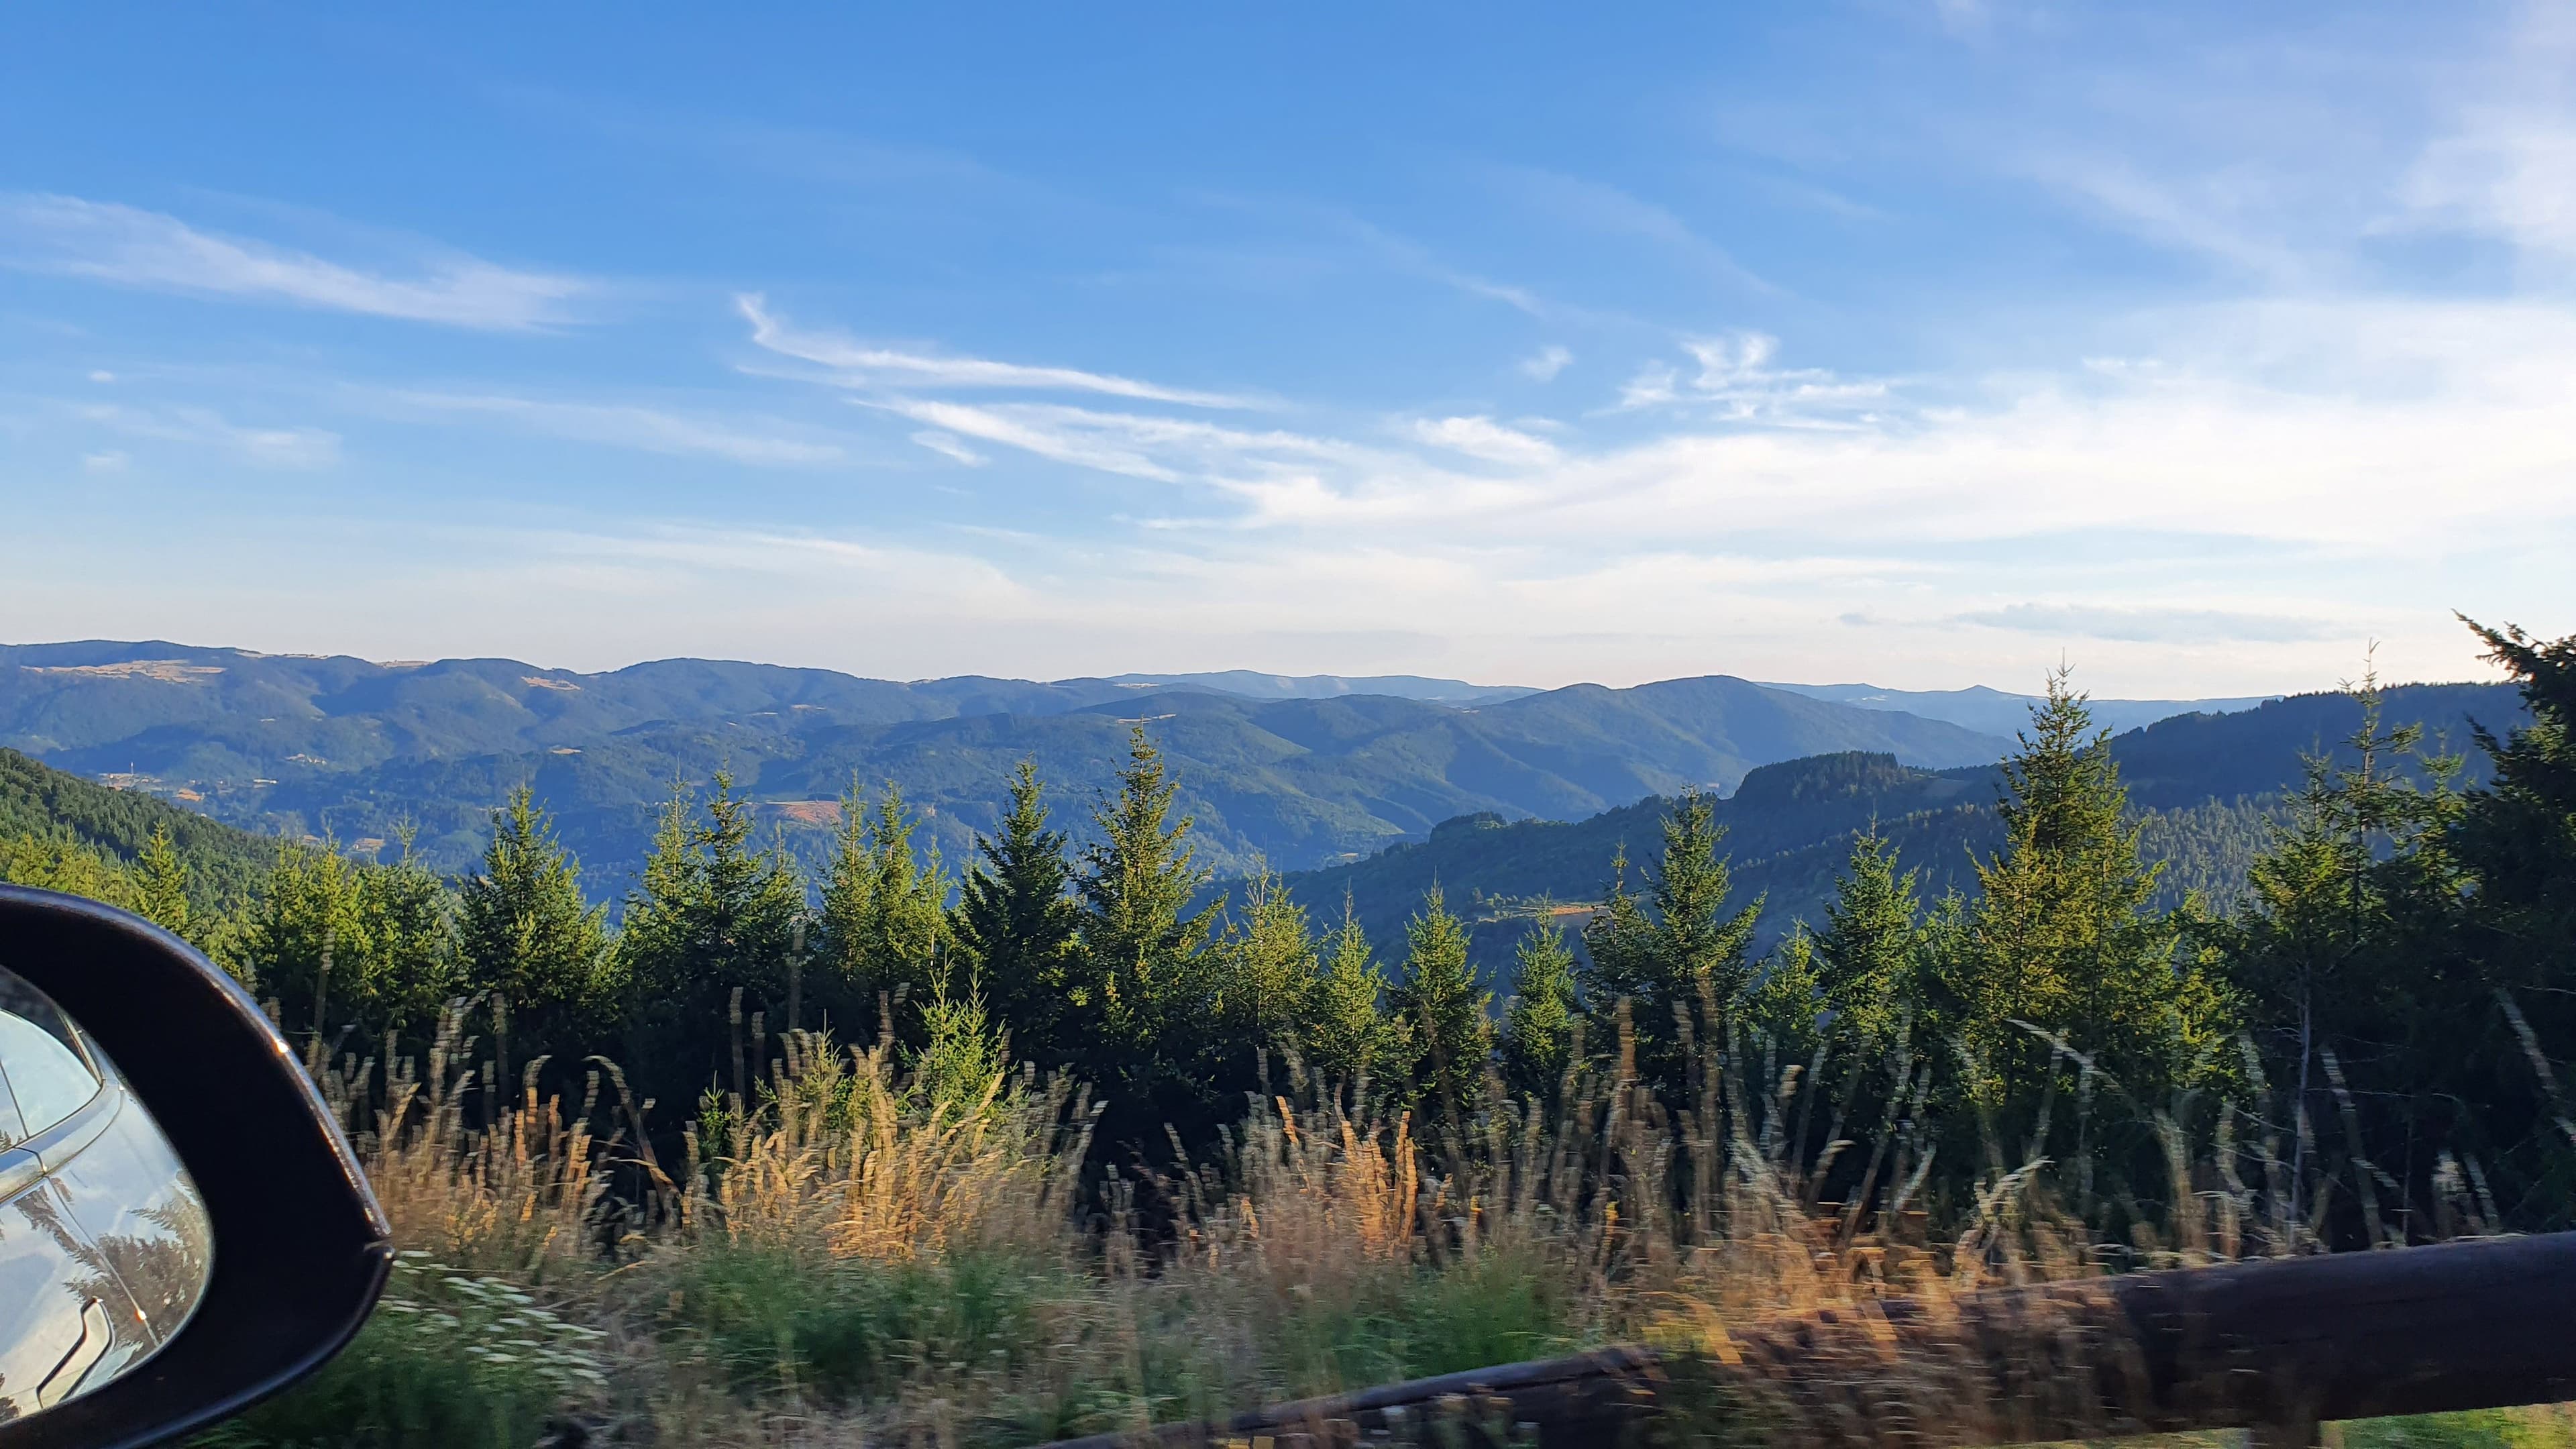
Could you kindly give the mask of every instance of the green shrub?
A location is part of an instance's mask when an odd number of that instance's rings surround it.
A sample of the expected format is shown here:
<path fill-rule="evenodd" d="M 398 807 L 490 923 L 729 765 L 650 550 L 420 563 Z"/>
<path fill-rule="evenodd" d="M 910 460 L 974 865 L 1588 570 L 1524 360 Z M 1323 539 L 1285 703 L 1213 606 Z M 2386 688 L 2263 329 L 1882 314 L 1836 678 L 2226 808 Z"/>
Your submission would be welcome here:
<path fill-rule="evenodd" d="M 699 1349 L 723 1379 L 746 1397 L 775 1393 L 839 1404 L 889 1396 L 903 1383 L 923 1374 L 941 1375 L 1024 1361 L 1037 1345 L 1040 1300 L 1059 1285 L 1057 1271 L 1004 1252 L 952 1251 L 937 1259 L 890 1263 L 859 1259 L 816 1259 L 782 1249 L 726 1244 L 694 1248 L 676 1262 L 662 1319 L 665 1340 Z"/>

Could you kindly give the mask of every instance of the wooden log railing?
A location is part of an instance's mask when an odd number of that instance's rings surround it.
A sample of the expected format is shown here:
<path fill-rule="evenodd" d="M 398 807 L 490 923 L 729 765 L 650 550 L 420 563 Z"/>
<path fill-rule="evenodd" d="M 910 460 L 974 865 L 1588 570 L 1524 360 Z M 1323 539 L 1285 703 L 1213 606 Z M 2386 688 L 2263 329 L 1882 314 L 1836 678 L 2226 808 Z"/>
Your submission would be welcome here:
<path fill-rule="evenodd" d="M 1060 1442 L 1048 1449 L 1350 1449 L 1371 1444 L 1426 1443 L 1453 1449 L 1550 1449 L 1757 1442 L 1844 1446 L 1967 1446 L 2244 1427 L 2262 1444 L 2307 1444 L 2322 1422 L 2576 1399 L 2576 1232 L 2136 1274 L 1976 1293 L 1945 1302 L 1894 1298 L 1747 1325 L 1688 1354 L 1626 1345 L 1255 1409 L 1220 1422 L 1179 1424 Z"/>

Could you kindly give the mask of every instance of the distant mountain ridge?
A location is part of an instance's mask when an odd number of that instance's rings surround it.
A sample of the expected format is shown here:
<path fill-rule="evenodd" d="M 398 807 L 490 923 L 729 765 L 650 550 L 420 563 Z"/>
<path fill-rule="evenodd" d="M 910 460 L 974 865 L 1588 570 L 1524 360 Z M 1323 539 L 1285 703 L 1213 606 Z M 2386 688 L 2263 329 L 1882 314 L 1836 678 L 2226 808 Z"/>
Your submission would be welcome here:
<path fill-rule="evenodd" d="M 1346 676 L 1330 675 L 1284 676 L 1244 670 L 1171 674 L 1125 674 L 1108 677 L 1105 682 L 1127 687 L 1173 687 L 1205 689 L 1258 699 L 1329 698 L 1355 694 L 1373 694 L 1455 705 L 1480 705 L 1543 692 L 1536 687 L 1475 685 L 1462 681 L 1403 675 L 1381 676 Z M 1068 679 L 1058 684 L 1090 683 Z"/>
<path fill-rule="evenodd" d="M 1255 694 L 1219 690 L 1183 675 L 1036 682 L 971 676 L 902 683 L 772 665 L 675 658 L 592 675 L 495 658 L 386 663 L 174 645 L 95 642 L 0 647 L 0 743 L 60 768 L 161 795 L 241 826 L 382 848 L 408 825 L 433 864 L 460 869 L 479 851 L 489 812 L 517 783 L 533 783 L 606 894 L 622 890 L 672 782 L 730 767 L 741 790 L 772 804 L 792 846 L 817 849 L 834 801 L 856 780 L 872 790 L 891 779 L 926 813 L 927 836 L 956 861 L 996 818 L 1010 768 L 1033 757 L 1052 785 L 1060 823 L 1080 829 L 1088 802 L 1115 778 L 1131 723 L 1146 722 L 1180 780 L 1205 863 L 1231 874 L 1262 858 L 1291 869 L 1364 855 L 1458 814 L 1571 819 L 1689 786 L 1728 790 L 1759 764 L 1839 750 L 1879 751 L 1928 768 L 1996 759 L 2001 738 L 1902 713 L 1861 709 L 1718 675 L 1614 690 L 1592 684 L 1525 693 L 1396 675 L 1372 680 L 1221 675 Z M 1356 691 L 1363 684 L 1460 695 L 1460 703 Z"/>
<path fill-rule="evenodd" d="M 1982 685 L 1947 691 L 1903 691 L 1865 684 L 1811 685 L 1766 682 L 1765 686 L 1868 709 L 1899 711 L 1956 724 L 1966 728 L 2010 737 L 2027 722 L 2029 709 L 2040 697 L 1998 690 Z M 2282 695 L 2187 700 L 2139 700 L 2101 699 L 2088 701 L 2098 725 L 2124 732 L 2182 714 L 2242 712 Z"/>
<path fill-rule="evenodd" d="M 1716 803 L 1740 903 L 1767 894 L 1762 939 L 1774 940 L 1798 919 L 1817 925 L 1855 833 L 1875 820 L 1930 899 L 1951 888 L 1974 892 L 1971 852 L 1993 850 L 2001 836 L 1993 808 L 2002 776 L 1992 764 L 1932 771 L 1883 754 L 1853 753 L 1767 764 L 1748 773 L 1735 794 Z M 1472 956 L 1490 973 L 1506 971 L 1513 943 L 1546 901 L 1572 907 L 1598 900 L 1622 851 L 1633 883 L 1657 858 L 1669 799 L 1649 798 L 1583 820 L 1507 821 L 1489 815 L 1441 822 L 1426 837 L 1357 861 L 1290 875 L 1289 892 L 1311 911 L 1336 920 L 1346 899 L 1374 939 L 1394 940 L 1433 884 L 1469 919 Z M 2221 908 L 2233 903 L 2252 855 L 2264 847 L 2280 798 L 2299 785 L 2307 753 L 2348 761 L 2338 747 L 2360 722 L 2360 706 L 2347 694 L 2291 695 L 2236 713 L 2177 715 L 2115 736 L 2111 746 L 2144 832 L 2142 853 L 2167 867 L 2165 905 L 2194 890 Z M 2517 691 L 2504 683 L 2392 686 L 2383 697 L 2387 725 L 2422 724 L 2433 748 L 2467 749 L 2473 722 L 2501 734 L 2529 719 Z M 2472 752 L 2464 784 L 2483 783 L 2485 763 Z"/>

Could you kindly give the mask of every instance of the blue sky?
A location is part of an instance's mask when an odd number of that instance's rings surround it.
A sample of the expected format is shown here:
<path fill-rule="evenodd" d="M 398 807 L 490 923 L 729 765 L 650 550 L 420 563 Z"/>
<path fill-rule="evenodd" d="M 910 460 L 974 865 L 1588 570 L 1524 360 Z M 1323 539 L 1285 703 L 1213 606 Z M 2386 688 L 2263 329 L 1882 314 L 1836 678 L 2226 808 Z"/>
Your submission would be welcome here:
<path fill-rule="evenodd" d="M 0 638 L 151 637 L 388 658 L 502 654 L 586 669 L 679 653 L 761 659 L 896 677 L 1226 668 L 1622 683 L 1687 674 L 2029 688 L 2061 657 L 2102 694 L 2171 695 L 2320 687 L 2357 671 L 2370 640 L 2398 678 L 2477 673 L 2451 608 L 2559 634 L 2576 620 L 2576 13 L 2564 6 L 1876 3 L 1761 6 L 661 8 L 8 8 L 0 32 Z"/>

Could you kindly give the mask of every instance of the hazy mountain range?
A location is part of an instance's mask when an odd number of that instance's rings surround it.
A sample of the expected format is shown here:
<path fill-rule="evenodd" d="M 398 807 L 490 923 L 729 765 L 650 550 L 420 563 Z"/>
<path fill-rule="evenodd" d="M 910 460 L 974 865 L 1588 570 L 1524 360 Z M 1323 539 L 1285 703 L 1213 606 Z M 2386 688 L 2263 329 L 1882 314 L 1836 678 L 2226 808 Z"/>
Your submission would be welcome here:
<path fill-rule="evenodd" d="M 1179 675 L 1040 682 L 967 678 L 899 683 L 759 665 L 670 660 L 592 676 L 497 660 L 383 664 L 143 643 L 0 648 L 0 743 L 69 772 L 0 754 L 0 830 L 60 830 L 129 857 L 156 821 L 174 822 L 207 892 L 238 899 L 270 846 L 214 822 L 374 850 L 407 820 L 433 864 L 462 870 L 481 848 L 489 810 L 517 782 L 534 782 L 583 856 L 594 895 L 621 896 L 672 781 L 729 766 L 800 855 L 819 857 L 849 779 L 899 781 L 952 862 L 992 820 L 1010 767 L 1032 755 L 1054 785 L 1060 823 L 1076 828 L 1124 759 L 1130 725 L 1143 720 L 1172 763 L 1206 863 L 1228 878 L 1267 858 L 1320 919 L 1349 904 L 1388 950 L 1433 884 L 1471 921 L 1474 957 L 1499 975 L 1529 918 L 1553 913 L 1577 927 L 1623 850 L 1637 872 L 1653 860 L 1671 794 L 1715 788 L 1742 899 L 1766 896 L 1765 939 L 1820 915 L 1854 832 L 1876 822 L 1931 894 L 1973 886 L 1972 852 L 1993 848 L 2002 736 L 1889 707 L 1909 696 L 1879 690 L 1865 703 L 1719 676 L 1620 689 L 1506 690 L 1430 679 Z M 2169 904 L 2191 890 L 2226 904 L 2307 754 L 2331 748 L 2359 722 L 2354 701 L 2331 693 L 2274 699 L 2247 710 L 2169 716 L 2112 741 Z M 2386 717 L 2465 748 L 2473 722 L 2501 731 L 2525 718 L 2518 697 L 2503 685 L 2420 685 L 2389 690 Z M 1928 697 L 1967 715 L 2015 698 L 1978 689 Z M 1365 690 L 1447 693 L 1461 704 Z"/>
<path fill-rule="evenodd" d="M 1060 823 L 1076 826 L 1123 761 L 1130 725 L 1144 721 L 1179 777 L 1207 865 L 1235 874 L 1259 858 L 1293 871 L 1347 862 L 1461 816 L 1570 821 L 1690 787 L 1730 791 L 1756 766 L 1852 750 L 1931 770 L 1988 764 L 2003 752 L 2028 700 L 1986 689 L 1911 696 L 1853 686 L 1769 686 L 1721 675 L 1612 689 L 1590 684 L 1545 690 L 1413 677 L 1276 676 L 1245 671 L 1032 681 L 971 676 L 907 682 L 729 661 L 668 660 L 588 674 L 496 659 L 384 663 L 138 641 L 0 646 L 0 744 L 74 773 L 149 792 L 246 828 L 376 849 L 408 825 L 433 864 L 460 869 L 478 852 L 490 809 L 517 783 L 534 783 L 605 894 L 623 889 L 670 784 L 728 768 L 800 850 L 815 850 L 853 781 L 872 792 L 891 779 L 928 815 L 928 833 L 954 861 L 992 820 L 1011 766 L 1033 757 L 1055 791 Z M 2203 702 L 2122 702 L 2123 713 L 2188 710 Z"/>
<path fill-rule="evenodd" d="M 1867 709 L 1903 712 L 2009 738 L 2024 726 L 2034 697 L 1978 686 L 1946 691 L 1902 691 L 1865 684 L 1816 685 L 1768 683 L 1764 686 Z M 2229 713 L 2251 709 L 2280 695 L 2190 700 L 2141 700 L 2095 699 L 2088 702 L 2098 725 L 2117 731 L 2140 728 L 2166 718 L 2189 713 Z"/>

